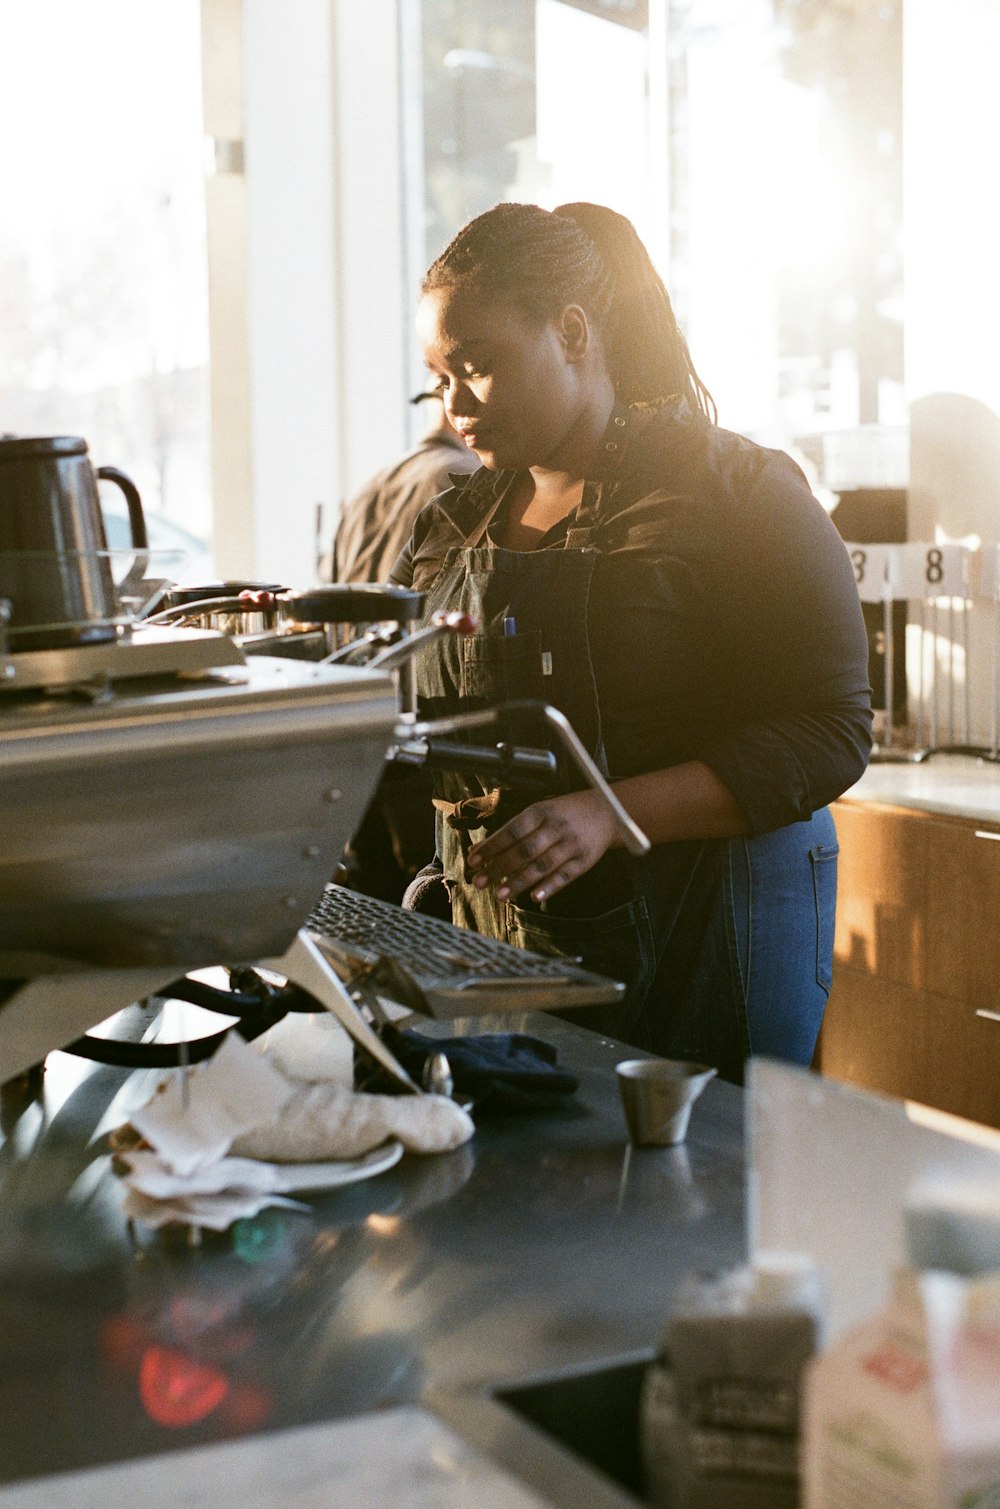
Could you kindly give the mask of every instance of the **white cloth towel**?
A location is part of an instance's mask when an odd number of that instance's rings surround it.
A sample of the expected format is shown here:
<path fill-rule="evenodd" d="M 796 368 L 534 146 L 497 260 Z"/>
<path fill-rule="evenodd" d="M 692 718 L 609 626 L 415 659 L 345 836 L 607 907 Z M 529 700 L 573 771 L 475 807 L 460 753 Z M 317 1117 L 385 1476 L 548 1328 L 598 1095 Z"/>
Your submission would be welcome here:
<path fill-rule="evenodd" d="M 408 1151 L 422 1153 L 444 1152 L 462 1145 L 473 1135 L 474 1125 L 468 1113 L 450 1099 L 434 1095 L 380 1095 L 357 1092 L 336 1084 L 288 1082 L 294 1089 L 278 1115 L 237 1136 L 229 1150 L 236 1156 L 282 1163 L 357 1157 L 394 1136 Z"/>
<path fill-rule="evenodd" d="M 147 1104 L 131 1116 L 131 1123 L 154 1151 L 129 1155 L 134 1166 L 125 1174 L 127 1214 L 152 1226 L 180 1219 L 221 1229 L 268 1204 L 287 1204 L 280 1191 L 307 1187 L 309 1180 L 288 1180 L 264 1164 L 296 1165 L 354 1161 L 395 1140 L 409 1151 L 426 1154 L 454 1150 L 471 1139 L 475 1127 L 467 1112 L 448 1098 L 424 1094 L 378 1095 L 356 1092 L 341 1082 L 311 1082 L 292 1077 L 231 1033 L 210 1061 L 189 1071 L 186 1086 L 175 1072 L 165 1079 Z M 258 1160 L 257 1164 L 238 1164 L 237 1159 Z"/>

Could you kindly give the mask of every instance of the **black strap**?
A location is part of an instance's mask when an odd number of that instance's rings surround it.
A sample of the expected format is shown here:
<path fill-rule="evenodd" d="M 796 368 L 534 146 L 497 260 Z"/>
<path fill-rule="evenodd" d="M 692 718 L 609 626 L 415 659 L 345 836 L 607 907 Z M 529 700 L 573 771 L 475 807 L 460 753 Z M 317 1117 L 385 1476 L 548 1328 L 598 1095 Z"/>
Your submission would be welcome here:
<path fill-rule="evenodd" d="M 224 990 L 184 977 L 157 993 L 165 999 L 182 1000 L 238 1019 L 233 1026 L 199 1038 L 167 1044 L 131 1042 L 85 1035 L 64 1047 L 62 1051 L 95 1062 L 116 1067 L 157 1069 L 181 1067 L 184 1063 L 198 1063 L 210 1058 L 221 1045 L 230 1030 L 234 1030 L 246 1041 L 253 1041 L 291 1012 L 314 1012 L 320 1008 L 314 997 L 293 983 L 275 989 L 252 970 L 247 969 L 234 974 L 234 983 L 242 985 L 242 989 Z"/>

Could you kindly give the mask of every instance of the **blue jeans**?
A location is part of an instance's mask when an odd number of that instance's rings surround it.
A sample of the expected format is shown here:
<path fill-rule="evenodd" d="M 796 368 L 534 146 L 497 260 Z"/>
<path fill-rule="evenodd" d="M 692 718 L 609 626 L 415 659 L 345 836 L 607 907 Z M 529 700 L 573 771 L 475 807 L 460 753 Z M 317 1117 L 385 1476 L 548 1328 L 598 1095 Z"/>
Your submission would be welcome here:
<path fill-rule="evenodd" d="M 793 824 L 749 840 L 730 840 L 724 887 L 724 904 L 729 974 L 742 998 L 745 1014 L 748 1051 L 806 1065 L 811 1062 L 831 985 L 836 901 L 838 843 L 830 809 L 822 809 L 807 822 Z"/>
<path fill-rule="evenodd" d="M 656 976 L 647 990 L 640 1030 L 628 1039 L 658 1054 L 713 1063 L 723 1077 L 741 1084 L 747 1057 L 759 1053 L 806 1066 L 811 1062 L 832 980 L 838 846 L 832 814 L 824 808 L 808 819 L 751 839 L 711 840 L 701 845 L 682 904 L 672 921 L 658 916 L 653 934 L 661 940 Z M 610 1020 L 603 1030 L 615 1032 Z"/>
<path fill-rule="evenodd" d="M 640 1045 L 665 1056 L 690 1058 L 716 1065 L 721 1076 L 741 1084 L 746 1058 L 759 1053 L 806 1066 L 811 1062 L 832 980 L 838 846 L 832 814 L 824 808 L 806 820 L 751 839 L 738 838 L 705 843 L 648 998 L 649 1039 Z"/>

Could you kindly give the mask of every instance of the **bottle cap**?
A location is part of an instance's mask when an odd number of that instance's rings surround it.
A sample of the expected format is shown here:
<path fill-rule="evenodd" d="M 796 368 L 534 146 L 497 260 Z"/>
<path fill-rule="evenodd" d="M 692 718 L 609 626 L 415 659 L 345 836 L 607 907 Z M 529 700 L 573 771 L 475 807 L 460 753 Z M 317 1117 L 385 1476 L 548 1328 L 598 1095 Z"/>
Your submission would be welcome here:
<path fill-rule="evenodd" d="M 822 1285 L 819 1271 L 813 1259 L 802 1253 L 768 1250 L 756 1254 L 751 1265 L 753 1281 L 750 1303 L 752 1309 L 805 1309 L 818 1315 L 822 1309 Z"/>

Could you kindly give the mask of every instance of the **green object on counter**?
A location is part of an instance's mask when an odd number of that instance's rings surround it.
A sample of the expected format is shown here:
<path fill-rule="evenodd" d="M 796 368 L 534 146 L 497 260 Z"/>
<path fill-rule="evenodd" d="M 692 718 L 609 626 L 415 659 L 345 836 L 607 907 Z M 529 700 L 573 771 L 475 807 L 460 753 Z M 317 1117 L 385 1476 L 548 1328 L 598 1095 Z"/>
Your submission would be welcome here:
<path fill-rule="evenodd" d="M 244 1262 L 254 1265 L 268 1261 L 285 1246 L 287 1220 L 282 1212 L 273 1208 L 265 1208 L 256 1215 L 235 1221 L 231 1229 L 231 1240 L 234 1253 Z"/>

